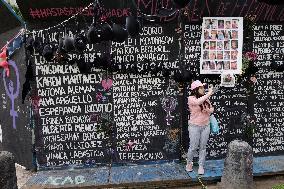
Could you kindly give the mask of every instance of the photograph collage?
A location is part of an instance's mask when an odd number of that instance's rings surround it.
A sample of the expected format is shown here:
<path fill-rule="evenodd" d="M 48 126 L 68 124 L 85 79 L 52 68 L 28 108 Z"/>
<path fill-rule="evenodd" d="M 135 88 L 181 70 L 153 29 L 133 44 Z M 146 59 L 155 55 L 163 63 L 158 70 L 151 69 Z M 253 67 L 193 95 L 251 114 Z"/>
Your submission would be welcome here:
<path fill-rule="evenodd" d="M 202 36 L 201 40 L 202 44 L 201 63 L 201 73 L 207 74 L 214 73 L 221 73 L 224 71 L 233 71 L 235 74 L 241 65 L 240 65 L 238 61 L 238 57 L 242 54 L 241 49 L 238 44 L 242 44 L 242 38 L 239 36 L 242 36 L 242 22 L 241 18 L 219 18 L 204 18 Z"/>

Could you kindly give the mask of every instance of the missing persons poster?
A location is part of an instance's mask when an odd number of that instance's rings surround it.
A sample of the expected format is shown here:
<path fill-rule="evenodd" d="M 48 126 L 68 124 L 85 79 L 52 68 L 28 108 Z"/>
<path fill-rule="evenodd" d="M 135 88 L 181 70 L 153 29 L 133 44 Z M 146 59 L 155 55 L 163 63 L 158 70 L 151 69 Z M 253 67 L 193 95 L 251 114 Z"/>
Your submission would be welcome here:
<path fill-rule="evenodd" d="M 243 17 L 204 17 L 202 27 L 201 48 L 200 74 L 219 74 L 227 72 L 234 74 L 240 74 L 242 66 L 242 56 L 243 34 Z"/>
<path fill-rule="evenodd" d="M 225 73 L 221 74 L 221 82 L 220 86 L 229 87 L 234 87 L 235 85 L 235 78 L 234 74 L 230 73 Z"/>

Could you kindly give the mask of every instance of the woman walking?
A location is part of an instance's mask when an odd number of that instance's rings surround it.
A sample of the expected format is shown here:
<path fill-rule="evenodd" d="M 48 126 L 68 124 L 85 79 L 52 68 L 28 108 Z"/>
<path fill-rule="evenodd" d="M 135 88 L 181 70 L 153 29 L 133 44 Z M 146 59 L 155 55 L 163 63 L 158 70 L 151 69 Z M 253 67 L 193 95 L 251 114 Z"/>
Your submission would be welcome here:
<path fill-rule="evenodd" d="M 199 165 L 198 174 L 204 174 L 204 166 L 206 154 L 206 147 L 210 132 L 210 114 L 213 113 L 214 109 L 209 100 L 209 98 L 213 93 L 213 87 L 210 87 L 207 94 L 205 94 L 204 85 L 206 85 L 197 80 L 191 84 L 191 96 L 188 97 L 188 104 L 190 112 L 189 126 L 188 131 L 189 129 L 190 146 L 188 150 L 188 153 L 186 169 L 188 171 L 193 171 L 193 157 L 196 151 L 199 146 Z"/>

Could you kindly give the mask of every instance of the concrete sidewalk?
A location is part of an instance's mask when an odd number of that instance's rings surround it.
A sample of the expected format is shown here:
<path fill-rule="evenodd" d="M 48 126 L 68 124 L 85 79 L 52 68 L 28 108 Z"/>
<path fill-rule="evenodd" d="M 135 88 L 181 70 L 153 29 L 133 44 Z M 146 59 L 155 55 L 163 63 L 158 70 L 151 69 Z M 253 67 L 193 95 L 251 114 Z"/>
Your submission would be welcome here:
<path fill-rule="evenodd" d="M 24 189 L 47 188 L 105 188 L 117 188 L 121 187 L 136 188 L 152 188 L 159 187 L 163 188 L 172 187 L 190 186 L 198 184 L 198 176 L 196 173 L 197 166 L 194 172 L 186 172 L 184 164 L 172 162 L 172 163 L 155 164 L 147 165 L 124 166 L 108 167 L 102 167 L 82 169 L 71 169 L 48 171 L 40 171 L 35 175 L 25 184 Z M 270 156 L 268 157 L 258 157 L 254 158 L 253 171 L 255 176 L 284 174 L 284 156 Z M 205 175 L 201 176 L 201 179 L 204 183 L 213 182 L 220 180 L 222 173 L 224 164 L 224 160 L 211 160 L 206 162 L 206 171 Z"/>

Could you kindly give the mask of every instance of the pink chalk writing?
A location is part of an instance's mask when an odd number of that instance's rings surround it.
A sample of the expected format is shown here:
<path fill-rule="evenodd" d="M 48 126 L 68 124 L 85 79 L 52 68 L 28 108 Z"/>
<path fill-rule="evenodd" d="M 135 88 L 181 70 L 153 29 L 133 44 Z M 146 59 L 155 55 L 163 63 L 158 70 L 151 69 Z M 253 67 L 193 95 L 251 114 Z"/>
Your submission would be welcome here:
<path fill-rule="evenodd" d="M 231 1 L 215 0 L 207 0 L 203 3 L 198 0 L 192 0 L 186 8 L 186 16 L 189 22 L 197 22 L 201 20 L 205 16 L 235 16 L 244 17 L 248 15 L 255 15 L 256 21 L 284 21 L 284 8 L 280 6 L 261 3 L 256 0 L 237 1 L 229 0 Z M 76 14 L 81 12 L 82 15 L 87 16 L 94 16 L 94 8 L 90 7 L 83 11 L 84 7 L 59 7 L 55 8 L 29 8 L 29 15 L 34 19 L 45 19 L 53 17 L 69 17 Z M 159 4 L 157 0 L 136 0 L 136 7 L 144 13 L 148 15 L 157 15 L 161 7 L 168 9 L 172 9 L 174 6 L 171 0 L 161 0 Z M 102 20 L 106 20 L 111 17 L 116 18 L 123 18 L 132 15 L 131 8 L 127 7 L 119 8 L 113 8 L 101 7 L 100 11 Z M 159 21 L 165 22 L 170 21 L 177 18 L 177 14 L 175 14 L 170 17 L 162 17 Z"/>
<path fill-rule="evenodd" d="M 116 9 L 106 9 L 102 8 L 101 11 L 102 12 L 101 19 L 103 20 L 107 20 L 109 18 L 114 17 L 118 18 L 122 17 L 126 17 L 131 15 L 130 8 Z"/>
<path fill-rule="evenodd" d="M 29 11 L 30 16 L 34 19 L 45 19 L 51 17 L 60 17 L 64 16 L 68 17 L 72 16 L 76 14 L 80 14 L 86 16 L 93 16 L 94 14 L 94 8 L 92 7 L 87 8 L 89 9 L 85 9 L 83 12 L 84 7 L 65 7 L 63 8 L 42 8 L 40 9 L 36 8 L 37 9 L 30 8 Z"/>

